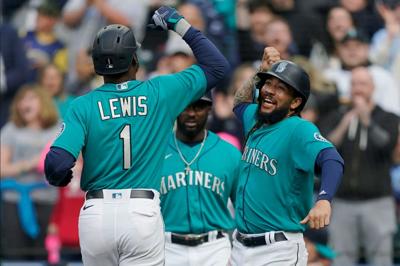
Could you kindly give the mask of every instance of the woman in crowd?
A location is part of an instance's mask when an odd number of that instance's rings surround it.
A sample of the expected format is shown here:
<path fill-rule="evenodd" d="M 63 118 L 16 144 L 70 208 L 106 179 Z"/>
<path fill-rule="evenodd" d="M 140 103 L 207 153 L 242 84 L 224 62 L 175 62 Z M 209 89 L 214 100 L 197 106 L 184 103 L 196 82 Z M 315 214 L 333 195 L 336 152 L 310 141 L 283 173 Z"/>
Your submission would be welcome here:
<path fill-rule="evenodd" d="M 51 99 L 46 92 L 35 87 L 26 86 L 20 89 L 14 98 L 11 108 L 11 116 L 9 122 L 1 129 L 1 168 L 0 175 L 2 180 L 1 185 L 2 194 L 1 231 L 1 245 L 2 257 L 10 259 L 28 259 L 34 255 L 44 254 L 44 238 L 50 214 L 57 195 L 57 189 L 47 185 L 43 176 L 36 171 L 40 153 L 47 143 L 55 137 L 57 131 L 58 117 L 56 108 Z"/>

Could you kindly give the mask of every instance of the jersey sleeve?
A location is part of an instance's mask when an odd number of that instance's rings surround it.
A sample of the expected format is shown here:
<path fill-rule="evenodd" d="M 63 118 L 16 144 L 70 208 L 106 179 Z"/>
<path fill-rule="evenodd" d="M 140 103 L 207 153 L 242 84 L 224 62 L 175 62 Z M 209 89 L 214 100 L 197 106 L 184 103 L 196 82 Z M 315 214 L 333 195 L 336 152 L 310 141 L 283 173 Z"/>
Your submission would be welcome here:
<path fill-rule="evenodd" d="M 81 150 L 84 145 L 87 132 L 85 121 L 85 105 L 82 100 L 82 98 L 78 98 L 72 102 L 69 108 L 63 123 L 62 124 L 59 132 L 57 137 L 51 147 L 58 147 L 63 149 L 67 151 L 73 155 L 77 159 L 79 154 Z"/>
<path fill-rule="evenodd" d="M 198 65 L 194 65 L 180 72 L 173 74 L 160 76 L 151 80 L 155 89 L 159 89 L 159 98 L 161 102 L 166 102 L 169 114 L 173 120 L 192 102 L 200 98 L 205 92 L 207 84 L 205 75 L 202 69 Z"/>
<path fill-rule="evenodd" d="M 315 162 L 318 155 L 321 150 L 332 147 L 334 146 L 331 143 L 321 135 L 317 127 L 313 124 L 307 121 L 303 121 L 297 125 L 291 140 L 291 144 L 293 147 L 291 150 L 295 168 L 304 171 L 314 171 Z"/>

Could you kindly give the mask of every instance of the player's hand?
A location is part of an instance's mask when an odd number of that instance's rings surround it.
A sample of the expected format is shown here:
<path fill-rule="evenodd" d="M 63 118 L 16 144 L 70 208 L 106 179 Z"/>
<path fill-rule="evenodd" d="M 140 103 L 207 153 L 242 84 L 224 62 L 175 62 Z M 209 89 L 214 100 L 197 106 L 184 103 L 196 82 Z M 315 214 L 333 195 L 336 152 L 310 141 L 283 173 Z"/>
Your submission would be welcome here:
<path fill-rule="evenodd" d="M 167 31 L 168 30 L 175 30 L 176 24 L 184 17 L 178 13 L 177 10 L 171 7 L 166 6 L 162 6 L 156 10 L 152 17 L 152 23 L 148 25 L 150 28 L 163 30 Z"/>
<path fill-rule="evenodd" d="M 309 227 L 313 229 L 320 229 L 328 225 L 329 225 L 330 221 L 331 213 L 331 205 L 329 201 L 327 200 L 318 200 L 307 216 L 299 223 L 304 224 L 308 223 Z"/>
<path fill-rule="evenodd" d="M 272 47 L 266 47 L 264 50 L 262 61 L 260 66 L 259 71 L 264 72 L 270 69 L 272 65 L 273 64 L 281 60 L 280 54 L 278 50 L 276 48 Z"/>

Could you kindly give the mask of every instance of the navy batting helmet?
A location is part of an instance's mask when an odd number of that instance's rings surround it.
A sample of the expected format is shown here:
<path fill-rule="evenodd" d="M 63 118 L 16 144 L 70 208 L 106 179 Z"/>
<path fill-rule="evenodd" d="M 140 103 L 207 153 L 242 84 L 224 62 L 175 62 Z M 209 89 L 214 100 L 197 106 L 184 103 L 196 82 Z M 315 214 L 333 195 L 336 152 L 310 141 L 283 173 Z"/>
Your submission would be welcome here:
<path fill-rule="evenodd" d="M 259 81 L 255 86 L 260 90 L 268 77 L 272 76 L 277 78 L 291 87 L 300 94 L 303 99 L 302 107 L 305 104 L 310 94 L 310 82 L 308 74 L 298 65 L 290 61 L 284 60 L 276 62 L 272 65 L 271 69 L 266 72 L 258 72 L 257 75 L 260 79 L 260 83 Z"/>
<path fill-rule="evenodd" d="M 136 41 L 133 31 L 129 28 L 125 26 L 117 24 L 109 25 L 101 29 L 97 34 L 93 44 L 92 56 L 95 70 L 96 73 L 100 75 L 109 75 L 120 74 L 128 71 L 139 45 Z"/>

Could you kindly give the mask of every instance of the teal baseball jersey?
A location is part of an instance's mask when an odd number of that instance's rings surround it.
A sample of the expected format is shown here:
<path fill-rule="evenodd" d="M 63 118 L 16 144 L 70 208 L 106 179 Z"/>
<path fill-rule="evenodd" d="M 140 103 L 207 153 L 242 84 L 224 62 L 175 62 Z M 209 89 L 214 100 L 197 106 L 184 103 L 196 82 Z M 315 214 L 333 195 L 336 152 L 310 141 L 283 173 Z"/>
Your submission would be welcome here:
<path fill-rule="evenodd" d="M 167 151 L 165 155 L 160 187 L 161 209 L 163 214 L 165 225 L 165 231 L 184 234 L 195 234 L 204 233 L 213 230 L 231 230 L 236 226 L 227 206 L 229 196 L 234 204 L 236 192 L 239 170 L 240 158 L 241 154 L 235 147 L 221 139 L 213 133 L 209 131 L 203 148 L 194 162 L 190 166 L 191 170 L 186 172 L 184 163 L 180 156 L 175 143 L 174 136 L 172 133 Z M 190 146 L 177 140 L 180 150 L 186 161 L 190 162 L 196 155 L 201 145 L 200 143 Z"/>
<path fill-rule="evenodd" d="M 313 204 L 312 199 L 313 194 L 314 168 L 316 158 L 319 152 L 326 148 L 333 147 L 331 143 L 321 136 L 315 125 L 297 116 L 293 116 L 271 125 L 264 125 L 252 133 L 248 139 L 241 159 L 240 174 L 236 204 L 236 218 L 239 231 L 245 233 L 259 233 L 273 231 L 283 231 L 300 232 L 305 230 L 305 225 L 300 224 L 301 220 L 306 217 Z M 243 113 L 244 128 L 249 132 L 256 120 L 257 104 L 250 104 Z"/>
<path fill-rule="evenodd" d="M 84 163 L 81 181 L 81 188 L 85 191 L 103 189 L 146 188 L 159 189 L 159 179 L 169 136 L 172 130 L 175 119 L 191 102 L 199 98 L 204 94 L 206 87 L 206 79 L 204 73 L 198 65 L 193 66 L 179 73 L 161 76 L 145 81 L 134 80 L 118 84 L 107 83 L 91 92 L 74 100 L 71 105 L 64 120 L 63 127 L 53 146 L 62 148 L 70 152 L 76 159 L 82 150 Z"/>

